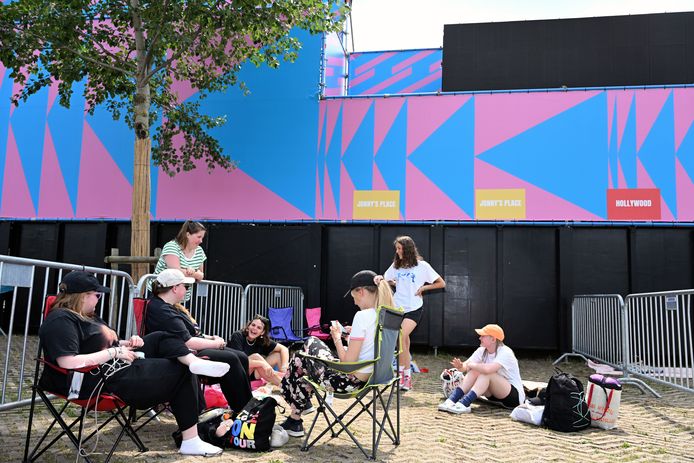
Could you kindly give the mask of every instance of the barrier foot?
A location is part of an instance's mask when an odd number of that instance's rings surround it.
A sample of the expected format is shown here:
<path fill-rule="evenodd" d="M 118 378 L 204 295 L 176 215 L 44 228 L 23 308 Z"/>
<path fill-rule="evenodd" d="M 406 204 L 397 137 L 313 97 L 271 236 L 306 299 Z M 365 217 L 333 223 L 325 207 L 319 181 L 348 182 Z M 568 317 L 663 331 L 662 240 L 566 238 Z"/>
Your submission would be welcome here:
<path fill-rule="evenodd" d="M 640 391 L 644 394 L 648 392 L 652 394 L 656 398 L 661 398 L 662 396 L 651 387 L 640 379 L 629 377 L 622 377 L 617 380 L 622 384 L 631 384 L 639 388 Z"/>
<path fill-rule="evenodd" d="M 558 359 L 553 362 L 553 366 L 557 364 L 561 361 L 566 359 L 569 357 L 577 357 L 581 358 L 585 361 L 588 362 L 588 360 L 584 355 L 576 353 L 563 353 Z"/>

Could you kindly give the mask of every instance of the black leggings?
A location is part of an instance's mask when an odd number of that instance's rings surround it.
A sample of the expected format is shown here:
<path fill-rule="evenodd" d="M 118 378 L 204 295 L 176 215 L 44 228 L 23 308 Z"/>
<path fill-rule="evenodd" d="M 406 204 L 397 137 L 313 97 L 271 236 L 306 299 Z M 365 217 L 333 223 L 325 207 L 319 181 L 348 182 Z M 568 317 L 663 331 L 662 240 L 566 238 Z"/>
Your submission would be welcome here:
<path fill-rule="evenodd" d="M 240 412 L 252 397 L 252 393 L 248 376 L 249 368 L 248 356 L 243 352 L 225 347 L 224 349 L 205 349 L 197 352 L 198 356 L 207 358 L 214 361 L 223 362 L 229 364 L 230 368 L 229 372 L 222 377 L 218 378 L 207 378 L 208 383 L 213 384 L 219 383 L 223 393 L 229 404 L 229 407 L 236 412 Z"/>
<path fill-rule="evenodd" d="M 126 403 L 140 409 L 146 409 L 162 403 L 168 403 L 181 430 L 189 428 L 197 423 L 199 411 L 197 377 L 190 372 L 188 367 L 180 363 L 176 358 L 190 354 L 189 350 L 179 338 L 167 332 L 154 332 L 144 336 L 144 345 L 140 350 L 145 353 L 145 359 L 136 359 L 132 364 L 118 371 L 107 379 L 104 389 L 117 395 Z"/>

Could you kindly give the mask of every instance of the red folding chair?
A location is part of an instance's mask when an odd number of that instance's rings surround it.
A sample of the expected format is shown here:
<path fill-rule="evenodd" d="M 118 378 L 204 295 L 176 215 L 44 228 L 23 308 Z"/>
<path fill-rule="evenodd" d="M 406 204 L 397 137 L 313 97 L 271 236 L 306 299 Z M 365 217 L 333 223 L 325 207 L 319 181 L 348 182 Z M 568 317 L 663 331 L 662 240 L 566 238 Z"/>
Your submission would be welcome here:
<path fill-rule="evenodd" d="M 87 463 L 92 461 L 81 447 L 107 425 L 115 420 L 120 426 L 120 431 L 108 453 L 105 463 L 109 461 L 124 435 L 129 437 L 141 452 L 148 451 L 131 425 L 137 411 L 131 406 L 126 416 L 125 409 L 129 406 L 115 395 L 108 393 L 102 393 L 90 399 L 69 399 L 65 396 L 45 389 L 39 384 L 39 372 L 41 364 L 45 368 L 52 368 L 66 375 L 72 372 L 88 372 L 100 369 L 93 367 L 71 370 L 62 368 L 47 361 L 41 357 L 42 347 L 40 341 L 36 360 L 35 373 L 32 389 L 32 396 L 25 447 L 24 458 L 25 463 L 35 461 L 64 435 L 66 435 Z M 53 420 L 30 453 L 29 451 L 35 404 L 37 394 L 52 415 Z M 87 414 L 92 411 L 108 413 L 108 418 L 95 430 L 87 436 L 83 438 L 84 424 Z M 68 425 L 64 413 L 70 404 L 80 408 L 80 414 Z M 48 315 L 56 296 L 49 296 L 46 300 L 44 312 L 44 318 Z M 43 445 L 56 424 L 62 429 L 49 443 Z M 55 407 L 51 399 L 56 398 L 63 402 L 59 409 Z M 76 436 L 73 430 L 78 425 L 78 431 Z"/>

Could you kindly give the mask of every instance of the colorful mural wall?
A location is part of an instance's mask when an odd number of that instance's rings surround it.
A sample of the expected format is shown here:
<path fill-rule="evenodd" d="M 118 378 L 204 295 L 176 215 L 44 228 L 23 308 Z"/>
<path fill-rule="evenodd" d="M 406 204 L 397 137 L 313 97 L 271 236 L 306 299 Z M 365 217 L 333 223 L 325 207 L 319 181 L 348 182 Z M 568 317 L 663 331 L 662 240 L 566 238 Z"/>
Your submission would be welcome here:
<path fill-rule="evenodd" d="M 441 70 L 442 49 L 422 49 L 416 50 L 354 53 L 349 56 L 349 95 L 396 94 L 434 92 L 440 92 L 441 86 L 442 68 Z"/>
<path fill-rule="evenodd" d="M 504 93 L 352 99 L 336 99 L 320 104 L 317 189 L 321 194 L 315 217 L 322 219 L 348 219 L 354 217 L 388 218 L 396 206 L 399 220 L 554 220 L 595 221 L 618 220 L 693 221 L 694 217 L 694 88 Z M 398 203 L 380 198 L 355 197 L 354 191 L 399 191 Z"/>
<path fill-rule="evenodd" d="M 245 98 L 237 89 L 202 100 L 202 109 L 213 115 L 226 115 L 229 123 L 215 133 L 227 153 L 238 162 L 238 169 L 230 173 L 200 169 L 171 178 L 154 168 L 152 176 L 152 218 L 160 220 L 198 219 L 252 221 L 377 220 L 416 221 L 445 220 L 694 221 L 694 88 L 681 88 L 338 98 L 320 100 L 320 57 L 325 50 L 322 38 L 299 34 L 304 47 L 296 64 L 283 64 L 279 70 L 247 66 L 242 75 L 253 93 Z M 86 118 L 83 101 L 74 100 L 70 111 L 57 105 L 55 89 L 47 89 L 15 109 L 8 102 L 15 86 L 0 66 L 0 217 L 14 219 L 127 219 L 130 215 L 132 183 L 133 135 L 123 124 L 114 122 L 105 110 Z M 399 61 L 401 71 L 427 61 L 440 62 L 434 53 L 422 57 L 422 52 Z"/>

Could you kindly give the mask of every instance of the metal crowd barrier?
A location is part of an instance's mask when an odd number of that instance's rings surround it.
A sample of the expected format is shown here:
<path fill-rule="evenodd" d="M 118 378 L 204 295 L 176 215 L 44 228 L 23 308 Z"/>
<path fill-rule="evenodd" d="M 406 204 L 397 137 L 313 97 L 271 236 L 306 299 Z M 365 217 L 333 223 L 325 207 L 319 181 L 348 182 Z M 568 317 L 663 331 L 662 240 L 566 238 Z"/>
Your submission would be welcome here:
<path fill-rule="evenodd" d="M 300 333 L 304 328 L 304 295 L 301 287 L 291 286 L 279 286 L 271 285 L 249 284 L 245 290 L 245 304 L 244 319 L 248 319 L 257 314 L 268 316 L 268 308 L 284 308 L 293 307 L 292 328 L 295 333 Z"/>
<path fill-rule="evenodd" d="M 111 287 L 111 292 L 100 299 L 96 313 L 121 335 L 125 334 L 128 314 L 132 312 L 132 299 L 135 287 L 130 276 L 125 272 L 106 269 L 0 255 L 0 308 L 3 324 L 8 329 L 2 334 L 5 338 L 4 358 L 0 357 L 3 366 L 2 377 L 2 392 L 0 396 L 0 411 L 27 405 L 31 399 L 23 399 L 25 389 L 30 397 L 30 386 L 34 371 L 33 366 L 38 347 L 38 336 L 29 336 L 29 327 L 36 329 L 43 321 L 44 301 L 48 295 L 57 294 L 58 284 L 67 271 L 80 270 L 95 274 L 103 286 Z"/>
<path fill-rule="evenodd" d="M 184 303 L 195 319 L 204 334 L 217 335 L 228 340 L 232 333 L 243 328 L 246 322 L 244 315 L 244 304 L 245 298 L 243 286 L 233 283 L 206 280 L 202 280 L 193 285 L 191 300 Z M 142 295 L 148 298 L 149 292 L 147 282 L 157 277 L 153 274 L 149 274 L 142 277 L 138 283 Z"/>
<path fill-rule="evenodd" d="M 694 290 L 634 294 L 628 295 L 626 299 L 626 321 L 628 328 L 628 343 L 626 351 L 625 368 L 628 372 L 636 376 L 683 390 L 689 392 L 694 392 L 694 347 L 692 319 L 693 313 L 692 298 Z"/>
<path fill-rule="evenodd" d="M 553 363 L 555 364 L 567 357 L 577 356 L 586 360 L 591 359 L 596 360 L 616 368 L 621 368 L 624 363 L 625 336 L 624 315 L 624 301 L 620 294 L 608 294 L 606 295 L 578 295 L 573 297 L 572 304 L 572 352 L 564 354 Z"/>

